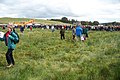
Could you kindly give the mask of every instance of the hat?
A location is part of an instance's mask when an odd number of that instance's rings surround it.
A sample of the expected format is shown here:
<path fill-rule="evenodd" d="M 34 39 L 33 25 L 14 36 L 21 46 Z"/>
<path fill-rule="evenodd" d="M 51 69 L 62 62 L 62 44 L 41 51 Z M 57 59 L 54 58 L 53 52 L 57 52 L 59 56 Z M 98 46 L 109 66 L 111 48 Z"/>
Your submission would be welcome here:
<path fill-rule="evenodd" d="M 13 29 L 13 26 L 12 25 L 8 25 L 8 28 Z"/>

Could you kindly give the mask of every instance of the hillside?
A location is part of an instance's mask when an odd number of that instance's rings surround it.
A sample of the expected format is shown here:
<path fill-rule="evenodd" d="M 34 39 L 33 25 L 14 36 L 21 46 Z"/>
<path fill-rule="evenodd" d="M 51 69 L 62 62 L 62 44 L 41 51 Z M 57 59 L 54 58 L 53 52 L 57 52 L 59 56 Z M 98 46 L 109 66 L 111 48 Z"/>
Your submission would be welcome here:
<path fill-rule="evenodd" d="M 19 30 L 17 30 L 20 36 L 20 43 L 18 43 L 13 55 L 14 55 L 15 60 L 16 64 L 14 67 L 10 68 L 9 69 L 5 67 L 6 65 L 5 54 L 7 50 L 7 48 L 4 43 L 5 42 L 0 42 L 0 80 L 120 80 L 120 44 L 120 37 L 119 32 L 115 32 L 97 31 L 90 31 L 89 34 L 89 39 L 84 42 L 77 41 L 72 41 L 71 37 L 72 39 L 71 31 L 66 31 L 66 40 L 60 40 L 59 31 L 60 30 L 56 30 L 53 34 L 50 30 L 35 29 L 34 28 L 32 32 L 28 30 L 30 29 L 26 29 L 23 35 Z M 1 31 L 5 32 L 5 29 Z"/>
<path fill-rule="evenodd" d="M 7 18 L 0 18 L 0 24 L 6 24 L 16 22 L 25 22 L 31 20 L 31 18 L 9 18 L 5 17 Z M 54 25 L 52 24 L 57 25 L 70 25 L 68 24 L 56 21 L 45 20 L 41 19 L 34 19 L 35 21 L 35 23 L 43 24 L 47 24 Z"/>

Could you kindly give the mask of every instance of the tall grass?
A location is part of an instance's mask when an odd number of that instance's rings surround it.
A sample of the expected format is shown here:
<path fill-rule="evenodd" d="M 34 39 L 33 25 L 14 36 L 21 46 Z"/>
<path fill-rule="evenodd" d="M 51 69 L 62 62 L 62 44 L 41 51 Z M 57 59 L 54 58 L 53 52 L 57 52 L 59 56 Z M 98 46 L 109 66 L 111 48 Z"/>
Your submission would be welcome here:
<path fill-rule="evenodd" d="M 66 31 L 66 35 L 65 33 L 66 39 L 64 40 L 60 40 L 60 37 L 59 32 L 57 29 L 53 34 L 50 30 L 34 29 L 32 30 L 34 31 L 29 31 L 27 28 L 23 34 L 19 32 L 21 31 L 17 30 L 20 36 L 20 42 L 18 43 L 16 48 L 13 54 L 14 54 L 15 61 L 16 63 L 14 67 L 10 68 L 9 69 L 5 67 L 6 64 L 5 55 L 7 48 L 4 43 L 5 42 L 0 42 L 0 80 L 120 80 L 120 75 L 119 77 L 120 69 L 120 44 L 119 46 L 120 41 L 120 37 L 119 32 L 107 32 L 103 31 L 103 32 L 90 31 L 89 36 L 89 37 L 85 42 L 77 41 L 73 41 L 72 38 L 72 32 L 70 31 Z"/>

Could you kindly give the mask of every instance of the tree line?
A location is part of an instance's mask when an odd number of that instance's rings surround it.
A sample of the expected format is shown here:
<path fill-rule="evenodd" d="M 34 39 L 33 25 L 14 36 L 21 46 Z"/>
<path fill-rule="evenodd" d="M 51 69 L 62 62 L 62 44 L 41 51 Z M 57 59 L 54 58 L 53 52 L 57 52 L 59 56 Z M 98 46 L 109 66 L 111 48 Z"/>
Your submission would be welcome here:
<path fill-rule="evenodd" d="M 73 19 L 69 20 L 67 17 L 63 17 L 60 19 L 49 19 L 52 21 L 60 21 L 60 22 L 73 24 L 79 22 L 81 22 L 82 25 L 92 25 L 90 26 L 95 25 L 99 25 L 99 22 L 97 21 L 92 21 L 94 22 L 88 21 L 78 21 Z"/>
<path fill-rule="evenodd" d="M 98 21 L 92 21 L 94 22 L 90 21 L 78 21 L 73 19 L 69 20 L 67 17 L 63 17 L 60 19 L 51 19 L 51 21 L 60 21 L 60 22 L 73 24 L 79 22 L 81 22 L 82 25 L 87 25 L 96 26 L 100 24 Z M 109 23 L 103 23 L 101 24 L 107 26 L 111 25 L 115 26 L 119 25 L 120 27 L 120 22 L 111 22 Z"/>

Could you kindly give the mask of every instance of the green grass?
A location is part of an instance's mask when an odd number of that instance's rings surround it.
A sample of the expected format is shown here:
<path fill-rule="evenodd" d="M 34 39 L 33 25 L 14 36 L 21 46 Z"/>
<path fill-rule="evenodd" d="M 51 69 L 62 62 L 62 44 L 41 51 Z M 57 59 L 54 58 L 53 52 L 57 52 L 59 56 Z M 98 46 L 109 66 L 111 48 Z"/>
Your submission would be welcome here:
<path fill-rule="evenodd" d="M 32 19 L 30 18 L 0 18 L 0 24 L 5 24 L 17 22 L 27 22 Z M 58 24 L 62 25 L 60 24 L 67 25 L 71 25 L 69 24 L 56 21 L 45 20 L 41 19 L 34 19 L 36 24 L 37 23 L 48 25 L 60 25 Z"/>
<path fill-rule="evenodd" d="M 0 80 L 120 80 L 120 74 L 119 76 L 120 70 L 120 37 L 119 32 L 107 32 L 103 31 L 103 32 L 90 31 L 89 33 L 89 37 L 85 42 L 77 41 L 73 41 L 72 38 L 72 32 L 70 31 L 66 31 L 66 40 L 60 40 L 59 31 L 57 30 L 53 33 L 49 30 L 35 29 L 34 28 L 32 32 L 28 30 L 30 29 L 26 29 L 24 33 L 25 34 L 21 34 L 19 30 L 17 30 L 20 36 L 20 41 L 17 45 L 16 49 L 14 51 L 14 56 L 16 64 L 14 67 L 10 68 L 9 69 L 4 66 L 8 63 L 6 63 L 5 54 L 7 50 L 7 48 L 4 43 L 5 42 L 0 42 Z M 5 33 L 5 30 L 1 30 L 4 31 Z"/>

